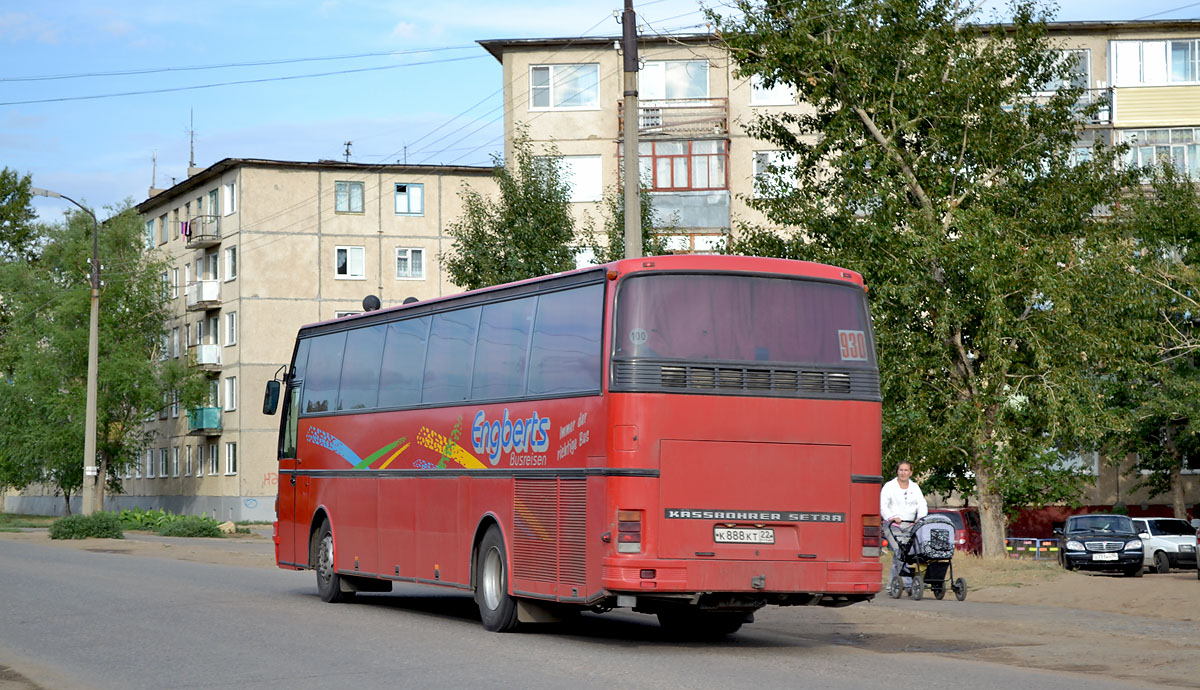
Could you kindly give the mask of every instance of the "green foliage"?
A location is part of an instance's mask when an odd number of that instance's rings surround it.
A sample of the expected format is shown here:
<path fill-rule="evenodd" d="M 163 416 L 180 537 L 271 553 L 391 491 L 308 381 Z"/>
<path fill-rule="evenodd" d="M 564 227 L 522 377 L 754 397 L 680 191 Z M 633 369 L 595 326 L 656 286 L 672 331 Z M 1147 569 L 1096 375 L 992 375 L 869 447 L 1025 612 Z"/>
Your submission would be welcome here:
<path fill-rule="evenodd" d="M 174 537 L 189 537 L 220 538 L 224 536 L 215 519 L 205 516 L 174 516 L 175 518 L 157 530 L 159 535 Z"/>
<path fill-rule="evenodd" d="M 10 528 L 14 531 L 23 528 L 44 528 L 49 526 L 56 518 L 50 516 L 17 514 L 9 513 L 0 513 L 0 528 Z"/>
<path fill-rule="evenodd" d="M 1095 447 L 1112 422 L 1107 412 L 1111 381 L 1144 351 L 1151 313 L 1134 262 L 1135 244 L 1097 210 L 1111 207 L 1128 180 L 1114 163 L 1120 152 L 1097 147 L 1089 160 L 1075 165 L 1076 132 L 1096 108 L 1079 108 L 1080 89 L 1066 87 L 1046 97 L 1042 84 L 1065 81 L 1071 66 L 1060 62 L 1046 31 L 1047 12 L 1030 0 L 1013 2 L 1011 24 L 987 28 L 979 24 L 972 4 L 948 0 L 871 0 L 850 4 L 837 0 L 761 4 L 742 0 L 728 19 L 709 12 L 744 77 L 756 75 L 768 86 L 788 84 L 811 110 L 760 115 L 747 132 L 794 156 L 749 204 L 764 213 L 773 227 L 741 227 L 733 252 L 821 261 L 860 270 L 870 284 L 883 391 L 885 475 L 902 459 L 915 462 L 930 493 L 978 495 L 988 555 L 1001 554 L 1004 505 L 1033 505 L 1076 496 L 1082 477 L 1060 461 L 1058 451 Z"/>
<path fill-rule="evenodd" d="M 589 230 L 587 243 L 595 258 L 595 263 L 601 264 L 624 259 L 625 216 L 624 192 L 622 188 L 614 187 L 606 190 L 602 200 L 603 215 L 602 225 L 604 233 L 602 240 Z M 652 256 L 666 254 L 667 250 L 664 240 L 655 235 L 670 232 L 675 223 L 662 227 L 652 204 L 652 197 L 647 188 L 642 187 L 639 191 L 642 244 L 642 256 Z"/>
<path fill-rule="evenodd" d="M 156 530 L 170 522 L 174 516 L 160 509 L 146 509 L 135 507 L 121 510 L 118 515 L 122 524 L 126 529 L 152 531 Z"/>
<path fill-rule="evenodd" d="M 101 511 L 90 515 L 71 515 L 57 520 L 50 526 L 49 535 L 51 539 L 70 539 L 105 538 L 120 539 L 124 538 L 121 521 L 114 513 Z"/>
<path fill-rule="evenodd" d="M 0 365 L 4 368 L 0 386 L 0 484 L 20 488 L 35 482 L 46 482 L 67 498 L 81 489 L 91 295 L 89 273 L 94 225 L 90 215 L 74 211 L 60 224 L 36 227 L 37 258 L 28 261 L 0 257 L 0 291 L 7 314 L 6 329 L 0 341 Z M 104 268 L 101 272 L 97 420 L 97 456 L 109 490 L 120 491 L 119 474 L 139 460 L 147 441 L 142 423 L 148 412 L 162 408 L 164 394 L 180 390 L 183 405 L 202 396 L 202 374 L 173 360 L 160 360 L 169 316 L 161 276 L 169 268 L 165 262 L 143 250 L 143 225 L 136 211 L 126 203 L 100 226 L 99 253 Z"/>
<path fill-rule="evenodd" d="M 20 261 L 27 262 L 32 260 L 37 256 L 38 240 L 35 224 L 36 213 L 31 204 L 31 179 L 29 175 L 21 175 L 6 167 L 0 170 L 0 261 Z"/>
<path fill-rule="evenodd" d="M 1139 461 L 1129 472 L 1136 481 L 1132 490 L 1147 489 L 1151 497 L 1171 493 L 1178 517 L 1184 514 L 1181 470 L 1186 457 L 1200 457 L 1200 364 L 1197 360 L 1200 347 L 1200 206 L 1197 185 L 1166 161 L 1143 172 L 1147 185 L 1144 193 L 1132 193 L 1121 206 L 1117 216 L 1129 235 L 1139 240 L 1145 291 L 1153 298 L 1159 317 L 1149 335 L 1154 346 L 1144 363 L 1145 367 L 1115 383 L 1114 406 L 1123 415 L 1120 426 L 1110 439 L 1116 458 L 1136 452 Z"/>
<path fill-rule="evenodd" d="M 497 199 L 465 185 L 460 194 L 464 207 L 463 215 L 449 224 L 448 233 L 454 239 L 451 251 L 443 254 L 441 260 L 455 284 L 468 290 L 574 269 L 575 220 L 569 202 L 570 192 L 557 151 L 552 149 L 544 155 L 535 155 L 526 131 L 521 130 L 513 140 L 514 160 L 504 161 L 495 157 L 493 176 L 500 194 Z"/>

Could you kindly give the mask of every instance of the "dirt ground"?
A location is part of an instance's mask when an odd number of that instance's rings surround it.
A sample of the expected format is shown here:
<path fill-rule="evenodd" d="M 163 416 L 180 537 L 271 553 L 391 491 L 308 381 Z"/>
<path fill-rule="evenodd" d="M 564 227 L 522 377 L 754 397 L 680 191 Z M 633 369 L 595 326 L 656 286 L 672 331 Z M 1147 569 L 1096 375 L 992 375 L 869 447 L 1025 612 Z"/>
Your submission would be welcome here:
<path fill-rule="evenodd" d="M 1144 684 L 1200 688 L 1200 586 L 1195 569 L 1134 578 L 1063 571 L 1052 562 L 1014 560 L 998 561 L 960 555 L 953 560 L 955 575 L 968 581 L 967 601 L 957 602 L 949 592 L 944 601 L 936 601 L 928 590 L 920 602 L 906 596 L 894 601 L 882 592 L 872 602 L 840 609 L 808 609 L 798 615 L 806 616 L 805 637 L 885 653 L 931 653 L 995 663 L 1083 673 Z M 256 533 L 221 539 L 179 539 L 132 532 L 123 540 L 50 541 L 45 529 L 0 534 L 0 540 L 33 541 L 59 547 L 263 568 L 275 568 L 270 538 Z M 788 634 L 794 610 L 773 608 L 760 612 L 757 624 L 745 629 Z M 0 665 L 0 690 L 25 690 L 19 679 L 7 678 Z"/>

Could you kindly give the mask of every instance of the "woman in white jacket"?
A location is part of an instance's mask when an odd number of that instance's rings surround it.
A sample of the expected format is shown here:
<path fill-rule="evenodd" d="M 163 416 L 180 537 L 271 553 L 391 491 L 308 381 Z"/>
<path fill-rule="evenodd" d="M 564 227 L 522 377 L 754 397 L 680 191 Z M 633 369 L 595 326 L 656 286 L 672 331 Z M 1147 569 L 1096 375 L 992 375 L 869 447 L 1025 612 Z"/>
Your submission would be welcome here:
<path fill-rule="evenodd" d="M 889 544 L 893 553 L 893 560 L 888 579 L 889 584 L 894 577 L 900 576 L 902 563 L 897 546 L 898 539 L 908 540 L 911 524 L 929 514 L 927 502 L 918 484 L 911 480 L 912 472 L 911 462 L 901 461 L 897 467 L 897 477 L 884 484 L 880 494 L 880 515 L 889 532 Z M 904 585 L 909 586 L 907 580 Z"/>

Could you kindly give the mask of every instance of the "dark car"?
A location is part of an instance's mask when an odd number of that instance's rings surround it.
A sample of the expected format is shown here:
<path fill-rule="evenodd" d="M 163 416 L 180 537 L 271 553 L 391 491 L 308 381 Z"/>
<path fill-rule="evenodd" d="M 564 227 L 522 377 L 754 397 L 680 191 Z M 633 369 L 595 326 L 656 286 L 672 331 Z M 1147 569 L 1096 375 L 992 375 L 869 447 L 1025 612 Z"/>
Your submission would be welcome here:
<path fill-rule="evenodd" d="M 1073 515 L 1067 519 L 1063 529 L 1054 531 L 1060 542 L 1059 556 L 1060 564 L 1067 570 L 1081 569 L 1086 570 L 1119 572 L 1129 577 L 1141 577 L 1143 570 L 1143 545 L 1129 516 L 1108 514 Z"/>
<path fill-rule="evenodd" d="M 955 546 L 958 551 L 979 555 L 982 551 L 982 535 L 980 518 L 977 508 L 938 508 L 929 510 L 929 514 L 944 515 L 953 522 L 955 530 Z"/>

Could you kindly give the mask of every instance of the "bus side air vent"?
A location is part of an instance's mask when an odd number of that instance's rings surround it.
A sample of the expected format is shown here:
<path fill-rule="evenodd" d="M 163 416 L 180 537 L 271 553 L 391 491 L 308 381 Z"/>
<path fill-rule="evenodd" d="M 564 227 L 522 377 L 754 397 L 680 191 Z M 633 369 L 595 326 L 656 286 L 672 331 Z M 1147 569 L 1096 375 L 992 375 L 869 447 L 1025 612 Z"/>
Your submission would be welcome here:
<path fill-rule="evenodd" d="M 878 400 L 880 396 L 878 372 L 871 370 L 820 368 L 810 366 L 741 366 L 734 363 L 698 363 L 641 359 L 614 359 L 611 390 L 631 392 L 683 392 L 734 395 L 759 395 L 781 397 L 851 398 L 855 399 Z"/>

